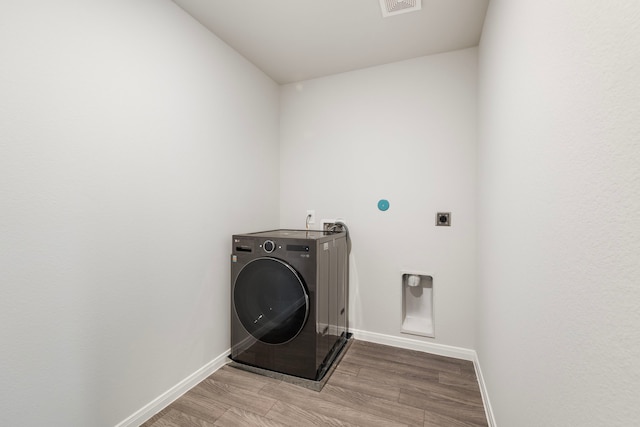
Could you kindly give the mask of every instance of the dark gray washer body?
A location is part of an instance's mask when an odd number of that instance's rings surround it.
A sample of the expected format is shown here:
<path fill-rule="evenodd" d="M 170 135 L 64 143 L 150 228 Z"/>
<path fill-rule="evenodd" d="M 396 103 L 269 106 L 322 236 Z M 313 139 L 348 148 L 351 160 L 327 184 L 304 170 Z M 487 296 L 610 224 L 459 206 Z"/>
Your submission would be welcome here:
<path fill-rule="evenodd" d="M 329 368 L 331 363 L 346 341 L 348 334 L 348 312 L 347 241 L 345 232 L 332 232 L 297 230 L 273 230 L 255 233 L 241 234 L 232 236 L 231 280 L 231 359 L 236 362 L 256 367 L 312 380 L 319 380 Z"/>

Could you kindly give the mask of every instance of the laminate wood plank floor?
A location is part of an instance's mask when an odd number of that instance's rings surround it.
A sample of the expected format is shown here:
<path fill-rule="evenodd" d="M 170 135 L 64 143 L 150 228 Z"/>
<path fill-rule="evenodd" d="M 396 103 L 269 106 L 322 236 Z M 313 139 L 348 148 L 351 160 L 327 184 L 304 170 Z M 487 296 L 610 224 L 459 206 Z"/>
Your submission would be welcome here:
<path fill-rule="evenodd" d="M 436 427 L 488 426 L 474 367 L 472 362 L 355 340 L 320 393 L 278 380 L 226 366 L 220 369 L 145 423 L 142 427 L 235 427 L 239 426 L 280 427 L 332 426 L 337 427 L 368 426 L 393 427 Z"/>

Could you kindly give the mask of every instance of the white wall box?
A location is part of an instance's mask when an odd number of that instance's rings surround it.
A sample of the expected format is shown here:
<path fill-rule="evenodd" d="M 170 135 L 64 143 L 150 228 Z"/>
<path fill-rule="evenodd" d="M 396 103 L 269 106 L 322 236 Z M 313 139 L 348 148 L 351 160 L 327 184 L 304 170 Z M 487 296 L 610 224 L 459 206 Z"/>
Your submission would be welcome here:
<path fill-rule="evenodd" d="M 434 337 L 433 304 L 433 277 L 430 275 L 414 273 L 406 273 L 402 275 L 402 322 L 401 333 L 430 337 Z"/>

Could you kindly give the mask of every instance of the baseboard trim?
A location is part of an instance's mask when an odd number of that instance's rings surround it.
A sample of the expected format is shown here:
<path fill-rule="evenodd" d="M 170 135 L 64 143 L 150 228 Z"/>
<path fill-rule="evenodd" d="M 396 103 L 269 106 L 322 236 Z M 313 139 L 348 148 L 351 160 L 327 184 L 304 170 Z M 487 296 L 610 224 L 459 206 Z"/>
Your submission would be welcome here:
<path fill-rule="evenodd" d="M 414 339 L 394 336 L 382 334 L 359 330 L 350 330 L 354 334 L 354 338 L 366 341 L 402 348 L 430 353 L 470 361 L 474 361 L 476 356 L 474 350 L 458 347 L 435 343 L 422 341 Z"/>
<path fill-rule="evenodd" d="M 428 342 L 413 339 L 382 334 L 359 330 L 351 330 L 355 339 L 377 343 L 406 349 L 419 351 L 473 362 L 486 414 L 489 427 L 497 427 L 484 380 L 478 356 L 475 350 L 464 348 Z"/>
<path fill-rule="evenodd" d="M 223 366 L 228 362 L 227 358 L 230 353 L 230 348 L 184 379 L 148 404 L 115 426 L 116 427 L 137 427 L 168 406 L 196 385 L 208 377 Z"/>
<path fill-rule="evenodd" d="M 477 352 L 474 351 L 475 356 L 473 361 L 479 386 L 481 393 L 489 427 L 497 427 L 497 426 L 486 386 L 479 359 Z"/>

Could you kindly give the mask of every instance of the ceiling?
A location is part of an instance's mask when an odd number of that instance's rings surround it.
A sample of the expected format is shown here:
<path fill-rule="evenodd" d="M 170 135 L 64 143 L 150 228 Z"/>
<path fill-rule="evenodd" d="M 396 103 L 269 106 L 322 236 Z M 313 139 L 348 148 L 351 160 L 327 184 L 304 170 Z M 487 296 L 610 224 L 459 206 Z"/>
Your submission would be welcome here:
<path fill-rule="evenodd" d="M 383 18 L 379 0 L 172 0 L 278 83 L 284 84 L 432 54 L 478 46 L 489 0 L 422 0 L 422 10 Z"/>

